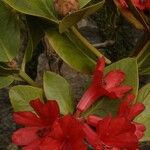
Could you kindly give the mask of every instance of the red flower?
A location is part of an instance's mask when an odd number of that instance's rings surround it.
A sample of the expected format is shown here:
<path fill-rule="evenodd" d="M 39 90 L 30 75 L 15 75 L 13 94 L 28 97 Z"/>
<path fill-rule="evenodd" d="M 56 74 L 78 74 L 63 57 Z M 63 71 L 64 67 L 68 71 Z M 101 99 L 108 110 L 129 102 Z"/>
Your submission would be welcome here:
<path fill-rule="evenodd" d="M 89 108 L 99 97 L 103 96 L 107 96 L 114 99 L 118 98 L 122 98 L 124 95 L 126 93 L 132 89 L 132 87 L 130 86 L 121 85 L 121 84 L 125 79 L 125 74 L 120 70 L 114 70 L 110 72 L 104 76 L 103 74 L 105 65 L 105 60 L 102 56 L 102 58 L 100 58 L 97 64 L 94 74 L 93 80 L 90 86 L 84 94 L 81 99 L 77 106 L 78 111 L 82 112 Z"/>
<path fill-rule="evenodd" d="M 145 106 L 141 103 L 139 103 L 133 104 L 133 99 L 134 101 L 135 96 L 131 94 L 130 93 L 127 97 L 121 104 L 118 112 L 118 116 L 122 117 L 126 117 L 129 121 L 130 120 L 134 125 L 135 123 L 136 129 L 135 133 L 138 139 L 141 139 L 143 137 L 144 133 L 145 129 L 146 130 L 144 125 L 139 123 L 137 123 L 133 121 L 137 115 L 138 116 L 145 108 Z"/>
<path fill-rule="evenodd" d="M 99 120 L 96 127 L 96 133 L 87 125 L 84 126 L 84 130 L 86 134 L 86 137 L 89 143 L 97 150 L 101 150 L 106 149 L 108 150 L 113 148 L 120 149 L 134 149 L 134 150 L 138 148 L 138 140 L 136 134 L 135 136 L 135 132 L 136 128 L 134 124 L 133 124 L 128 120 L 124 117 L 118 117 L 114 118 L 110 117 L 105 117 L 107 118 L 101 119 Z"/>
<path fill-rule="evenodd" d="M 125 100 L 120 104 L 119 110 L 117 116 L 114 118 L 111 117 L 101 118 L 97 116 L 92 115 L 88 117 L 87 122 L 90 126 L 96 127 L 96 133 L 87 125 L 85 125 L 84 130 L 86 134 L 86 137 L 90 144 L 94 146 L 96 150 L 100 150 L 105 147 L 109 149 L 113 148 L 122 149 L 122 148 L 129 149 L 134 149 L 138 148 L 138 140 L 142 138 L 144 134 L 145 128 L 143 124 L 137 123 L 133 121 L 135 117 L 139 115 L 144 109 L 144 105 L 141 103 L 132 104 L 135 96 L 131 94 L 129 94 Z"/>
<path fill-rule="evenodd" d="M 38 99 L 30 102 L 30 104 L 36 113 L 36 114 L 32 112 L 15 112 L 13 115 L 15 122 L 21 125 L 25 126 L 25 128 L 22 128 L 13 133 L 12 138 L 13 143 L 14 143 L 17 145 L 23 146 L 23 149 L 26 150 L 39 150 L 39 145 L 40 145 L 42 140 L 48 135 L 51 130 L 51 127 L 56 119 L 59 117 L 59 109 L 58 104 L 54 101 L 49 101 L 45 104 L 44 104 Z"/>
<path fill-rule="evenodd" d="M 87 147 L 84 142 L 84 139 L 85 135 L 83 131 L 81 123 L 76 119 L 73 116 L 69 115 L 68 115 L 61 118 L 57 121 L 54 123 L 52 131 L 49 137 L 45 138 L 40 147 L 40 150 L 86 150 L 87 148 Z"/>
<path fill-rule="evenodd" d="M 128 120 L 133 121 L 135 117 L 139 115 L 145 108 L 143 104 L 141 103 L 137 103 L 133 104 L 133 101 L 135 97 L 133 94 L 128 94 L 126 98 L 120 105 L 118 113 L 118 116 L 122 117 L 126 117 Z"/>
<path fill-rule="evenodd" d="M 150 0 L 132 0 L 132 2 L 135 6 L 136 7 L 141 10 L 147 9 L 148 11 L 150 8 Z M 122 6 L 123 7 L 127 8 L 128 7 L 126 3 L 126 0 L 119 0 L 119 1 Z"/>

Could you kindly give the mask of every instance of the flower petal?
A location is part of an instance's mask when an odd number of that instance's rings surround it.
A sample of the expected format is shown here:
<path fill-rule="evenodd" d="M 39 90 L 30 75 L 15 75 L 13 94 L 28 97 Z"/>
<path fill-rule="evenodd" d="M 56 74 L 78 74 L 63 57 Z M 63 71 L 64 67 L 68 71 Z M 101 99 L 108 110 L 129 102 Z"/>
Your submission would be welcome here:
<path fill-rule="evenodd" d="M 61 150 L 61 145 L 62 143 L 57 140 L 54 139 L 50 137 L 48 137 L 44 139 L 40 146 L 40 150 Z"/>
<path fill-rule="evenodd" d="M 120 105 L 118 113 L 118 116 L 122 117 L 126 117 L 127 119 L 131 121 L 135 119 L 134 118 L 140 114 L 145 108 L 145 106 L 141 103 L 139 103 L 133 104 L 134 101 L 133 101 L 135 97 L 133 94 L 128 94 L 126 98 Z"/>
<path fill-rule="evenodd" d="M 83 112 L 88 109 L 91 105 L 97 101 L 97 99 L 104 95 L 107 95 L 104 93 L 106 93 L 105 89 L 97 87 L 91 85 L 84 94 L 81 98 L 77 106 L 77 109 L 81 112 Z"/>
<path fill-rule="evenodd" d="M 40 150 L 41 140 L 36 140 L 27 146 L 23 147 L 23 150 Z"/>
<path fill-rule="evenodd" d="M 111 88 L 113 88 L 120 85 L 124 80 L 125 79 L 125 75 L 124 72 L 123 72 L 120 70 L 114 70 L 110 72 L 104 77 L 104 81 L 105 85 L 104 86 L 106 90 L 107 88 L 107 90 Z"/>
<path fill-rule="evenodd" d="M 148 9 L 150 9 L 150 1 L 148 0 L 146 0 L 142 2 L 142 0 L 132 0 L 134 5 L 141 10 Z"/>
<path fill-rule="evenodd" d="M 90 144 L 93 146 L 95 146 L 97 138 L 98 138 L 96 132 L 93 131 L 92 128 L 89 128 L 91 127 L 86 124 L 84 124 L 83 129 L 85 133 L 86 137 L 86 139 L 89 143 Z"/>
<path fill-rule="evenodd" d="M 40 126 L 38 127 L 43 126 L 43 123 L 42 122 L 34 113 L 30 112 L 16 112 L 13 114 L 13 118 L 17 124 L 18 124 L 26 126 Z"/>
<path fill-rule="evenodd" d="M 39 115 L 39 117 L 46 121 L 47 121 L 48 124 L 53 124 L 53 122 L 58 118 L 60 111 L 59 113 L 59 108 L 57 102 L 52 100 L 51 101 L 47 101 L 45 104 L 43 103 L 38 99 L 30 101 L 30 105 L 34 108 L 35 112 Z"/>
<path fill-rule="evenodd" d="M 136 103 L 138 104 L 134 104 L 130 109 L 130 111 L 128 115 L 128 119 L 130 120 L 134 120 L 134 118 L 140 114 L 142 112 L 144 112 L 142 111 L 146 108 L 145 107 L 142 103 Z"/>
<path fill-rule="evenodd" d="M 131 90 L 132 90 L 132 87 L 130 86 L 119 86 L 117 87 L 116 87 L 109 89 L 107 94 L 106 95 L 106 96 L 110 96 L 109 97 L 114 99 L 119 98 L 125 97 L 124 96 L 125 94 Z"/>
<path fill-rule="evenodd" d="M 106 58 L 103 57 L 99 58 L 99 59 L 97 63 L 93 77 L 93 79 L 92 84 L 97 85 L 101 85 L 102 83 L 103 73 L 105 66 L 105 59 Z"/>
<path fill-rule="evenodd" d="M 94 127 L 96 127 L 99 121 L 103 119 L 104 118 L 97 117 L 99 116 L 91 115 L 89 117 L 88 115 L 87 122 L 88 124 Z"/>
<path fill-rule="evenodd" d="M 124 98 L 126 99 L 122 101 L 119 107 L 119 110 L 117 114 L 118 116 L 123 117 L 123 116 L 127 117 L 130 110 L 130 106 L 131 106 L 135 97 L 136 96 L 132 94 L 128 94 L 126 98 Z"/>
<path fill-rule="evenodd" d="M 144 125 L 139 123 L 136 123 L 134 122 L 136 129 L 135 134 L 139 140 L 140 139 L 144 136 L 144 133 L 146 129 Z"/>
<path fill-rule="evenodd" d="M 17 145 L 24 145 L 24 146 L 28 145 L 36 140 L 40 139 L 39 138 L 37 133 L 40 128 L 36 127 L 25 127 L 27 128 L 22 128 L 13 133 L 12 138 L 13 143 L 15 143 Z"/>

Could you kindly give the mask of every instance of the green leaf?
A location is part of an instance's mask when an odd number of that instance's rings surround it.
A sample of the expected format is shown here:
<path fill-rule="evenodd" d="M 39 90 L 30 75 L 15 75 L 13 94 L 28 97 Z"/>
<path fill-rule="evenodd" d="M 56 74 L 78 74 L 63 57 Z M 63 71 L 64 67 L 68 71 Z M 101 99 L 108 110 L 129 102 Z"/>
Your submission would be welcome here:
<path fill-rule="evenodd" d="M 141 51 L 137 57 L 138 64 L 139 68 L 139 71 L 140 75 L 149 75 L 150 73 L 150 40 L 149 40 Z"/>
<path fill-rule="evenodd" d="M 125 85 L 129 85 L 133 87 L 133 89 L 132 93 L 136 95 L 134 96 L 137 96 L 139 84 L 138 72 L 138 68 L 136 59 L 130 58 L 125 58 L 127 59 L 123 59 L 107 67 L 106 66 L 105 73 L 108 73 L 109 71 L 119 69 L 125 72 L 126 76 L 126 78 L 123 84 Z M 118 109 L 119 103 L 120 105 L 120 100 L 111 100 L 105 97 L 104 97 L 95 104 L 85 112 L 84 116 L 88 116 L 90 114 L 96 114 L 101 116 L 105 116 L 109 114 L 110 113 L 115 114 Z"/>
<path fill-rule="evenodd" d="M 60 35 L 58 31 L 54 29 L 51 29 L 46 31 L 46 35 L 49 42 L 52 47 L 61 58 L 69 65 L 73 68 L 81 72 L 87 73 L 91 73 L 95 65 L 93 61 L 89 56 L 85 55 L 80 47 L 78 47 L 77 43 L 75 44 L 64 34 Z"/>
<path fill-rule="evenodd" d="M 129 10 L 124 8 L 125 7 L 122 7 L 118 1 L 119 0 L 113 0 L 116 5 L 123 16 L 131 23 L 138 29 L 144 29 L 144 26 L 140 23 L 141 22 L 134 17 L 134 16 Z"/>
<path fill-rule="evenodd" d="M 146 131 L 144 137 L 140 140 L 143 141 L 149 141 L 150 139 L 150 133 L 149 135 L 150 131 L 150 84 L 145 85 L 143 88 L 140 89 L 138 94 L 137 101 L 137 102 L 141 102 L 145 105 L 145 109 L 135 120 L 136 122 L 144 124 L 146 128 Z"/>
<path fill-rule="evenodd" d="M 68 28 L 74 25 L 83 18 L 88 16 L 94 13 L 98 10 L 103 7 L 105 0 L 102 0 L 102 1 L 96 4 L 94 4 L 85 8 L 81 9 L 70 14 L 66 16 L 60 21 L 59 25 L 59 29 L 60 33 L 61 33 L 65 32 Z"/>
<path fill-rule="evenodd" d="M 19 72 L 20 71 L 12 68 L 7 68 L 5 67 L 0 65 L 0 75 L 2 76 L 6 76 L 14 74 L 18 74 Z"/>
<path fill-rule="evenodd" d="M 54 7 L 53 4 L 53 0 L 29 0 L 31 1 L 27 0 L 2 0 L 16 10 L 22 13 L 23 13 L 34 16 L 41 17 L 47 19 L 56 23 L 58 23 L 58 21 L 55 15 Z"/>
<path fill-rule="evenodd" d="M 57 74 L 56 74 L 52 72 L 46 72 L 44 76 L 44 91 L 47 99 L 50 100 L 56 100 L 58 102 L 60 110 L 62 114 L 68 114 L 73 113 L 74 109 L 74 106 L 70 90 L 70 87 L 67 81 L 62 77 Z"/>
<path fill-rule="evenodd" d="M 10 85 L 14 80 L 13 76 L 9 75 L 11 76 L 0 76 L 0 89 L 1 89 Z"/>
<path fill-rule="evenodd" d="M 3 62 L 10 62 L 18 53 L 18 52 L 20 45 L 20 31 L 18 23 L 18 18 L 17 14 L 14 13 L 10 8 L 6 7 L 4 3 L 1 0 L 0 2 L 0 61 Z"/>
<path fill-rule="evenodd" d="M 14 109 L 14 111 L 31 111 L 32 109 L 30 105 L 29 104 L 30 101 L 35 99 L 38 98 L 42 100 L 43 98 L 43 93 L 42 89 L 33 87 L 31 86 L 21 85 L 17 85 L 19 86 L 15 86 L 10 89 L 9 94 L 10 100 L 12 105 Z"/>
<path fill-rule="evenodd" d="M 79 0 L 80 9 L 81 8 L 82 8 L 88 4 L 91 0 Z"/>

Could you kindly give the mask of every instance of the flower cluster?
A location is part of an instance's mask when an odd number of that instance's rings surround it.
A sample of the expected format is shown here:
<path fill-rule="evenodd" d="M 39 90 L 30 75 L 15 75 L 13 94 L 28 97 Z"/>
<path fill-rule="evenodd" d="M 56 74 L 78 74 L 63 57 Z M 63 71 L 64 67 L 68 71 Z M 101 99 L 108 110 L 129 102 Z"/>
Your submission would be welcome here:
<path fill-rule="evenodd" d="M 16 144 L 22 146 L 23 146 L 23 150 L 78 150 L 86 150 L 86 146 L 84 143 L 84 134 L 81 123 L 71 115 L 61 116 L 60 114 L 58 105 L 56 101 L 48 101 L 48 102 L 44 104 L 38 99 L 36 100 L 32 100 L 30 103 L 36 113 L 36 114 L 32 112 L 15 112 L 13 116 L 14 119 L 18 124 L 26 126 L 25 127 L 18 130 L 12 135 L 12 141 Z"/>
<path fill-rule="evenodd" d="M 19 129 L 13 133 L 12 138 L 13 143 L 23 147 L 23 150 L 87 150 L 89 145 L 96 150 L 124 150 L 122 149 L 134 150 L 138 149 L 139 145 L 139 140 L 143 137 L 145 129 L 144 125 L 141 124 L 134 121 L 134 118 L 140 114 L 144 109 L 144 105 L 141 103 L 134 103 L 134 94 L 128 94 L 132 87 L 125 85 L 121 85 L 125 78 L 125 74 L 120 70 L 114 70 L 104 75 L 105 60 L 104 58 L 100 58 L 97 64 L 94 74 L 92 83 L 82 97 L 77 106 L 77 111 L 72 115 L 61 115 L 57 102 L 53 100 L 48 101 L 45 103 L 38 99 L 30 101 L 30 104 L 34 111 L 35 112 L 15 112 L 13 116 L 15 122 L 19 124 L 24 126 L 24 128 Z M 107 116 L 103 117 L 92 115 L 90 115 L 86 118 L 80 118 L 81 113 L 85 111 L 96 101 L 102 96 L 106 96 L 113 100 L 114 99 L 121 99 L 121 104 L 115 117 L 110 114 Z"/>
<path fill-rule="evenodd" d="M 150 10 L 150 0 L 131 0 L 132 2 L 135 6 L 136 7 L 141 10 L 147 10 L 145 9 Z M 120 4 L 124 7 L 127 7 L 127 3 L 125 2 L 128 0 L 119 0 Z"/>

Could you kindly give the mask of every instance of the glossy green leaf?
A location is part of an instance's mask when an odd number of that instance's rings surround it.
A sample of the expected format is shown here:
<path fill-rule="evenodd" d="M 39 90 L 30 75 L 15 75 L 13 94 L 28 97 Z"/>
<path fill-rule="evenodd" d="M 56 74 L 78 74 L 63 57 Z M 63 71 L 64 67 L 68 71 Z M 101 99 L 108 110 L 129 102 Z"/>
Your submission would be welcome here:
<path fill-rule="evenodd" d="M 122 60 L 121 60 L 107 67 L 106 66 L 105 73 L 106 73 L 112 70 L 120 69 L 121 70 L 125 72 L 126 76 L 126 78 L 123 84 L 125 85 L 129 85 L 133 87 L 133 89 L 132 93 L 133 93 L 137 96 L 139 84 L 138 72 L 138 68 L 136 59 L 131 58 L 127 58 Z M 120 103 L 120 100 L 111 100 L 105 97 L 103 98 L 97 102 L 92 107 L 87 110 L 84 115 L 87 116 L 90 114 L 95 114 L 99 115 L 104 116 L 108 115 L 110 113 L 115 114 Z"/>
<path fill-rule="evenodd" d="M 40 17 L 47 19 L 56 23 L 58 23 L 58 21 L 55 15 L 54 7 L 53 4 L 53 0 L 29 0 L 31 1 L 27 0 L 2 0 L 16 10 L 22 13 L 25 13 L 26 14 L 35 16 Z"/>
<path fill-rule="evenodd" d="M 1 89 L 10 85 L 14 80 L 13 76 L 9 75 L 11 76 L 0 76 L 0 89 Z"/>
<path fill-rule="evenodd" d="M 46 72 L 44 76 L 44 91 L 47 99 L 50 100 L 56 100 L 58 102 L 60 110 L 62 114 L 68 114 L 73 113 L 74 109 L 74 104 L 73 102 L 71 93 L 69 84 L 68 83 L 64 78 L 59 75 L 52 72 Z"/>
<path fill-rule="evenodd" d="M 65 34 L 60 35 L 58 31 L 54 29 L 49 29 L 51 30 L 46 31 L 46 35 L 49 42 L 52 47 L 61 58 L 69 65 L 73 68 L 81 72 L 87 73 L 91 73 L 94 67 L 94 63 L 92 59 L 88 56 L 83 53 L 82 48 L 81 50 L 79 46 L 78 48 L 77 42 L 75 45 Z"/>
<path fill-rule="evenodd" d="M 140 140 L 143 141 L 149 141 L 150 139 L 150 133 L 149 135 L 150 131 L 150 84 L 145 85 L 141 90 L 140 88 L 139 93 L 137 99 L 138 102 L 142 102 L 145 106 L 145 110 L 135 119 L 136 122 L 144 124 L 146 128 L 146 131 L 144 137 Z"/>
<path fill-rule="evenodd" d="M 122 7 L 118 1 L 119 0 L 114 0 L 114 2 L 121 13 L 124 17 L 138 29 L 144 29 L 144 26 L 140 23 L 141 22 L 137 20 L 129 10 Z"/>
<path fill-rule="evenodd" d="M 104 0 L 96 4 L 94 4 L 92 5 L 79 10 L 72 13 L 66 16 L 60 21 L 59 25 L 59 29 L 60 33 L 61 33 L 65 32 L 68 28 L 74 25 L 83 18 L 88 16 L 94 13 L 98 10 L 103 7 L 105 0 Z"/>
<path fill-rule="evenodd" d="M 139 69 L 139 73 L 142 75 L 149 75 L 150 73 L 150 39 L 141 51 L 137 57 Z"/>
<path fill-rule="evenodd" d="M 29 104 L 30 101 L 34 99 L 39 98 L 42 100 L 43 98 L 43 93 L 42 89 L 30 86 L 22 85 L 17 85 L 19 86 L 15 86 L 10 89 L 9 94 L 10 100 L 12 105 L 14 109 L 14 111 L 31 111 L 32 109 L 30 105 Z"/>
<path fill-rule="evenodd" d="M 10 62 L 18 53 L 18 52 L 20 45 L 20 31 L 18 23 L 18 18 L 17 14 L 14 13 L 10 8 L 6 7 L 4 3 L 1 0 L 0 2 L 0 61 L 3 62 Z"/>

